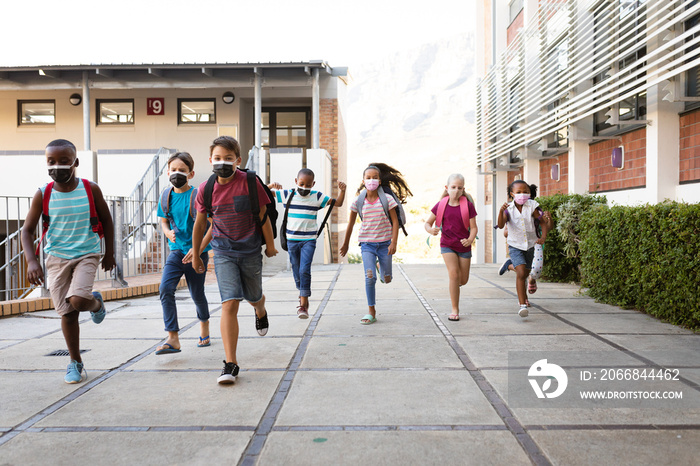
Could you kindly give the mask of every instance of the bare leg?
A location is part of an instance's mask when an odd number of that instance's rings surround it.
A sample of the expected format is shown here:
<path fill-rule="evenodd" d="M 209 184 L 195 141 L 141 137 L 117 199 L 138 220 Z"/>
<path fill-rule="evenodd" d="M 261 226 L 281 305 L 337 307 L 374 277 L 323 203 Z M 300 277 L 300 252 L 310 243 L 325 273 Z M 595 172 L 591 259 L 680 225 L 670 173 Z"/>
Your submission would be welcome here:
<path fill-rule="evenodd" d="M 204 338 L 208 338 L 210 335 L 210 329 L 209 320 L 205 321 L 200 321 L 200 337 L 204 339 Z"/>
<path fill-rule="evenodd" d="M 79 311 L 74 311 L 61 317 L 61 327 L 71 359 L 78 362 L 82 362 L 79 345 L 79 336 L 80 332 L 79 323 Z"/>
<path fill-rule="evenodd" d="M 460 293 L 461 273 L 459 260 L 459 256 L 454 253 L 444 253 L 442 256 L 448 271 L 449 283 L 448 287 L 451 301 L 452 310 L 452 314 L 459 315 L 459 299 Z"/>
<path fill-rule="evenodd" d="M 236 300 L 227 300 L 222 305 L 221 324 L 220 328 L 227 362 L 232 362 L 237 364 L 236 352 L 239 333 L 239 326 L 237 316 L 240 302 Z"/>
<path fill-rule="evenodd" d="M 179 335 L 178 331 L 168 331 L 168 337 L 163 345 L 157 347 L 157 351 L 165 348 L 165 344 L 167 344 L 171 346 L 176 349 L 180 349 L 181 347 L 179 340 Z"/>
<path fill-rule="evenodd" d="M 523 263 L 523 265 L 516 266 L 515 270 L 517 275 L 516 278 L 516 288 L 518 296 L 519 302 L 521 305 L 525 305 L 527 302 L 527 294 L 526 290 L 527 282 L 527 278 L 530 272 Z"/>

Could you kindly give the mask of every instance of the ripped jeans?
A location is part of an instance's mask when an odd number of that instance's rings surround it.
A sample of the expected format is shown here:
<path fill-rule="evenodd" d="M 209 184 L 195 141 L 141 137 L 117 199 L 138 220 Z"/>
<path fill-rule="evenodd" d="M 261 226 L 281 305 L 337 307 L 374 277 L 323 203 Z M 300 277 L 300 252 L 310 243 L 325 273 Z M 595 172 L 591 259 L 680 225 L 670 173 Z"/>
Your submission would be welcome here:
<path fill-rule="evenodd" d="M 377 279 L 377 273 L 376 264 L 379 263 L 379 272 L 385 282 L 389 282 L 392 277 L 392 256 L 388 254 L 389 241 L 375 243 L 371 242 L 360 242 L 363 265 L 365 276 L 365 284 L 368 306 L 376 306 L 376 295 L 375 286 Z"/>

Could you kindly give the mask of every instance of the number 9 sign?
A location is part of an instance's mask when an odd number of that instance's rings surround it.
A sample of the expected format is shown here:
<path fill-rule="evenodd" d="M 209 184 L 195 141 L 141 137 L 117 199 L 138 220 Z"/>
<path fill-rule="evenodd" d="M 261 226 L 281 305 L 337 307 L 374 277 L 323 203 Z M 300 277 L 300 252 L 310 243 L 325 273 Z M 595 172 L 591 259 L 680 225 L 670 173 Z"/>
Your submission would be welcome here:
<path fill-rule="evenodd" d="M 147 115 L 164 115 L 164 98 L 147 98 Z"/>

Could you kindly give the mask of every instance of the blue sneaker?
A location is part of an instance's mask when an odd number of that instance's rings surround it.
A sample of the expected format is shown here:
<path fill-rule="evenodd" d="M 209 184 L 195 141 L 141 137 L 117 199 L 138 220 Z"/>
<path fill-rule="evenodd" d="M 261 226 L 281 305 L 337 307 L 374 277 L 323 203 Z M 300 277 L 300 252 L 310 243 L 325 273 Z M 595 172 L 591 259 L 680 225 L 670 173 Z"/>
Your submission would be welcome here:
<path fill-rule="evenodd" d="M 499 271 L 499 275 L 502 275 L 509 270 L 508 267 L 513 264 L 510 258 L 503 263 Z"/>
<path fill-rule="evenodd" d="M 106 311 L 101 293 L 99 292 L 92 292 L 93 296 L 99 301 L 101 306 L 98 311 L 90 312 L 92 320 L 95 324 L 100 324 L 104 319 L 106 315 Z"/>
<path fill-rule="evenodd" d="M 83 364 L 78 362 L 72 359 L 67 368 L 66 374 L 63 380 L 67 383 L 72 384 L 79 383 L 83 381 L 87 378 L 87 374 Z"/>

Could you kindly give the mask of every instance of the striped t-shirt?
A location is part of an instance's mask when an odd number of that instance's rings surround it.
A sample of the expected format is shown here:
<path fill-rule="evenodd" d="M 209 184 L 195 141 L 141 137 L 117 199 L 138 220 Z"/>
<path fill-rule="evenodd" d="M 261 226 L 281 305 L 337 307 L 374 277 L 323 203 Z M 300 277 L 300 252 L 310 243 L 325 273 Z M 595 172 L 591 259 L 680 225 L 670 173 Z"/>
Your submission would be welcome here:
<path fill-rule="evenodd" d="M 392 226 L 383 209 L 382 204 L 378 197 L 372 204 L 366 197 L 362 209 L 362 221 L 358 237 L 358 242 L 379 242 L 390 241 L 392 238 Z M 396 208 L 398 205 L 391 195 L 385 193 L 388 203 L 389 210 Z M 357 196 L 351 206 L 351 211 L 357 212 Z"/>
<path fill-rule="evenodd" d="M 288 214 L 286 233 L 287 240 L 296 241 L 301 241 L 316 240 L 316 236 L 318 228 L 317 221 L 317 214 L 319 210 L 325 208 L 331 198 L 320 192 L 312 190 L 307 196 L 301 196 L 295 192 L 291 202 Z M 276 193 L 277 202 L 279 203 L 278 210 L 280 218 L 284 216 L 284 211 L 290 192 L 289 190 L 278 190 Z"/>
<path fill-rule="evenodd" d="M 83 184 L 81 180 L 72 192 L 61 192 L 53 188 L 50 194 L 49 207 L 50 224 L 46 237 L 45 253 L 63 259 L 74 259 L 88 254 L 101 253 L 101 243 L 99 235 L 93 231 L 90 222 L 90 209 L 88 197 Z M 46 185 L 40 188 L 43 196 L 45 192 Z"/>

